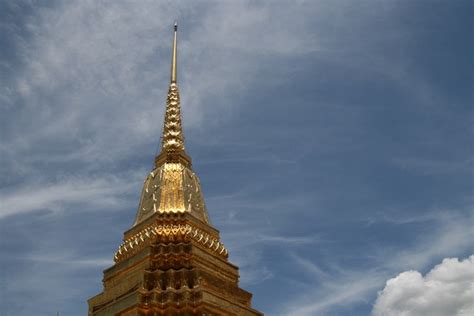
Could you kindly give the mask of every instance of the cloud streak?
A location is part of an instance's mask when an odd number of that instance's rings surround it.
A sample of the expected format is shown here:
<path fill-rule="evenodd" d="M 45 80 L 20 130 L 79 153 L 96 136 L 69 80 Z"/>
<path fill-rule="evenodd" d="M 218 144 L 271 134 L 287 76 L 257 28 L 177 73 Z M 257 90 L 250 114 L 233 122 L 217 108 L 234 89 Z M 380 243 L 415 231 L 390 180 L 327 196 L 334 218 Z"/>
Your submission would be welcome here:
<path fill-rule="evenodd" d="M 108 1 L 0 3 L 0 107 L 5 113 L 0 116 L 0 255 L 2 266 L 0 294 L 6 315 L 85 314 L 87 299 L 101 288 L 102 270 L 108 266 L 124 230 L 131 226 L 143 180 L 151 168 L 159 140 L 169 72 L 171 26 L 175 18 L 179 23 L 179 80 L 187 148 L 193 160 L 193 167 L 201 178 L 210 216 L 230 252 L 230 260 L 240 266 L 242 286 L 254 294 L 254 306 L 271 315 L 368 314 L 385 281 L 407 270 L 425 271 L 448 257 L 464 258 L 472 253 L 468 241 L 474 238 L 468 225 L 472 223 L 472 75 L 468 66 L 472 63 L 473 48 L 463 36 L 472 25 L 468 1 L 426 3 L 422 1 L 400 2 L 362 0 L 358 2 L 334 1 L 280 1 L 269 3 L 250 1 L 150 2 Z"/>
<path fill-rule="evenodd" d="M 27 187 L 23 187 L 17 190 L 6 190 L 0 193 L 1 206 L 0 211 L 0 219 L 12 215 L 18 215 L 26 213 L 44 210 L 49 211 L 63 211 L 70 208 L 74 205 L 80 205 L 84 209 L 110 209 L 118 206 L 122 203 L 127 202 L 125 194 L 135 191 L 139 186 L 140 180 L 130 181 L 130 175 L 128 172 L 126 175 L 114 176 L 107 175 L 103 177 L 94 178 L 72 177 L 51 183 L 49 182 L 43 183 L 39 182 L 35 184 L 30 183 Z"/>
<path fill-rule="evenodd" d="M 298 255 L 292 255 L 293 262 L 304 271 L 305 275 L 311 276 L 303 284 L 304 292 L 308 294 L 302 297 L 289 298 L 285 311 L 280 315 L 329 315 L 337 308 L 346 308 L 354 304 L 370 301 L 377 289 L 381 288 L 387 278 L 395 272 L 405 269 L 422 269 L 429 265 L 434 259 L 457 253 L 464 252 L 469 249 L 471 245 L 470 241 L 474 236 L 472 230 L 472 215 L 462 215 L 458 211 L 458 216 L 454 216 L 455 220 L 446 221 L 442 216 L 436 221 L 437 229 L 415 243 L 411 248 L 393 249 L 381 253 L 368 262 L 364 270 L 358 270 L 346 264 L 333 260 L 326 263 L 327 268 L 323 269 L 310 260 Z M 375 307 L 376 315 L 383 315 L 384 306 Z"/>

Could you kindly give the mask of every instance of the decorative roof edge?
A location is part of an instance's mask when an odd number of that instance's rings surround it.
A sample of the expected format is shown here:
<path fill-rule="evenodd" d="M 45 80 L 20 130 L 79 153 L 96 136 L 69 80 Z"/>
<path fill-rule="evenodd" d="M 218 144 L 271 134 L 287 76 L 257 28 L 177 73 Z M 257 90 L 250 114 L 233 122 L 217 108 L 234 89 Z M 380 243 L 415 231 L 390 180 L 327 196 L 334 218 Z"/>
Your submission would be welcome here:
<path fill-rule="evenodd" d="M 217 239 L 200 229 L 188 224 L 170 224 L 154 223 L 124 241 L 119 247 L 115 254 L 114 259 L 116 263 L 120 262 L 130 257 L 146 246 L 155 241 L 167 241 L 192 240 L 212 250 L 216 254 L 224 258 L 228 258 L 228 252 L 224 245 Z"/>

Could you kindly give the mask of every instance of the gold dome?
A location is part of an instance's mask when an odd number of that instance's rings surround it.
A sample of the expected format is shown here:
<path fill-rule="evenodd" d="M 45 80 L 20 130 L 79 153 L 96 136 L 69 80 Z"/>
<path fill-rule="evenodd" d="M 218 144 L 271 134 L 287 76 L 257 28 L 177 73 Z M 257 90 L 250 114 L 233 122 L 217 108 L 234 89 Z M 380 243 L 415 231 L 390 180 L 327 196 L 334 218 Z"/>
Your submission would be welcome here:
<path fill-rule="evenodd" d="M 189 168 L 180 163 L 165 163 L 150 172 L 145 181 L 143 190 L 141 195 L 139 207 L 134 224 L 135 225 L 143 221 L 155 213 L 178 213 L 189 212 L 197 218 L 205 223 L 209 223 L 208 216 L 200 186 L 200 181 L 196 174 Z"/>

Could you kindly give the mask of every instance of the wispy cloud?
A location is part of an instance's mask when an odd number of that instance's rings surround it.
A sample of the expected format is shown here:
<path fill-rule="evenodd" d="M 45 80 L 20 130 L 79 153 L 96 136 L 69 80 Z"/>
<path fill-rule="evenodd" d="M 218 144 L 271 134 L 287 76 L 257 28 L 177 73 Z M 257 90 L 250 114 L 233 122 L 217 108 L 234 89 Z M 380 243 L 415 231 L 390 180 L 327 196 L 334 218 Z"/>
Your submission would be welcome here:
<path fill-rule="evenodd" d="M 61 211 L 73 205 L 81 205 L 81 209 L 109 209 L 113 207 L 117 207 L 120 203 L 128 203 L 125 194 L 138 190 L 140 181 L 138 177 L 131 181 L 131 173 L 127 173 L 119 176 L 106 175 L 102 177 L 91 178 L 77 177 L 70 177 L 53 182 L 39 182 L 35 181 L 17 189 L 6 189 L 0 192 L 0 219 L 10 215 L 16 215 L 31 212 L 44 210 L 49 211 Z"/>
<path fill-rule="evenodd" d="M 305 294 L 302 299 L 290 299 L 282 309 L 281 315 L 299 315 L 303 316 L 318 315 L 324 315 L 336 307 L 346 307 L 358 302 L 366 302 L 373 293 L 385 279 L 383 273 L 377 270 L 359 271 L 350 270 L 346 268 L 343 272 L 338 273 L 334 270 L 328 271 L 324 271 L 312 262 L 297 256 L 293 256 L 294 263 L 308 275 L 313 277 L 305 281 Z"/>
<path fill-rule="evenodd" d="M 89 257 L 85 259 L 77 254 L 74 255 L 71 251 L 63 251 L 60 253 L 56 253 L 52 252 L 46 253 L 31 253 L 24 257 L 17 257 L 13 260 L 26 260 L 31 262 L 34 264 L 49 264 L 53 263 L 59 265 L 64 265 L 69 267 L 73 269 L 82 268 L 98 267 L 99 268 L 110 266 L 114 263 L 110 256 L 106 257 L 99 257 L 95 258 Z"/>
<path fill-rule="evenodd" d="M 9 297 L 16 296 L 28 297 L 32 301 L 38 304 L 36 313 L 43 315 L 52 314 L 66 309 L 67 304 L 72 305 L 80 298 L 81 301 L 76 306 L 76 311 L 86 313 L 87 309 L 85 302 L 89 294 L 84 295 L 83 289 L 76 286 L 78 282 L 89 280 L 88 282 L 96 283 L 96 280 L 90 280 L 88 276 L 92 271 L 101 270 L 105 267 L 109 266 L 113 263 L 112 258 L 94 257 L 89 255 L 87 259 L 82 255 L 73 251 L 62 249 L 57 249 L 62 252 L 46 251 L 48 247 L 44 247 L 42 253 L 35 253 L 25 256 L 13 256 L 9 258 L 7 263 L 3 262 L 5 258 L 0 261 L 0 265 L 4 268 L 8 267 L 10 274 L 2 278 L 11 285 L 0 290 L 2 294 L 2 312 L 9 313 L 15 311 L 23 311 L 25 306 Z M 22 274 L 18 274 L 16 270 L 9 267 L 16 262 L 26 263 L 27 267 Z M 57 302 L 57 297 L 62 297 L 61 302 Z"/>
<path fill-rule="evenodd" d="M 295 254 L 291 256 L 293 263 L 303 270 L 310 278 L 306 280 L 304 286 L 307 294 L 303 297 L 290 298 L 285 304 L 285 310 L 284 315 L 321 315 L 330 314 L 333 309 L 339 307 L 348 307 L 355 303 L 371 301 L 377 290 L 382 288 L 385 281 L 395 273 L 408 269 L 424 269 L 435 260 L 468 250 L 472 248 L 471 241 L 474 237 L 474 233 L 472 229 L 472 213 L 467 215 L 458 212 L 450 221 L 441 216 L 436 222 L 437 228 L 421 238 L 410 248 L 405 247 L 401 248 L 380 250 L 378 255 L 371 258 L 370 263 L 366 265 L 364 270 L 359 270 L 338 261 L 330 260 L 324 264 L 329 268 L 324 269 L 317 265 L 314 261 Z"/>
<path fill-rule="evenodd" d="M 187 145 L 202 183 L 211 219 L 230 251 L 230 260 L 240 266 L 243 287 L 254 292 L 254 304 L 268 314 L 342 314 L 362 306 L 366 315 L 384 281 L 408 269 L 424 270 L 445 257 L 466 255 L 472 237 L 472 211 L 458 206 L 472 202 L 472 89 L 470 68 L 472 49 L 460 34 L 471 26 L 463 1 L 426 4 L 422 1 L 402 2 L 360 0 L 356 3 L 345 1 L 229 2 L 215 1 L 131 2 L 127 1 L 31 2 L 0 3 L 0 107 L 6 112 L 0 116 L 0 211 L 2 266 L 0 294 L 6 315 L 53 315 L 58 309 L 70 315 L 86 314 L 86 299 L 99 291 L 103 268 L 108 265 L 124 230 L 131 225 L 143 179 L 151 167 L 159 139 L 169 74 L 170 28 L 176 18 L 179 23 L 179 80 Z M 285 295 L 280 306 L 274 296 Z"/>
<path fill-rule="evenodd" d="M 240 267 L 242 286 L 252 284 L 261 283 L 274 276 L 274 272 L 267 263 L 265 257 L 265 251 L 275 247 L 279 249 L 284 249 L 284 253 L 297 249 L 301 249 L 304 247 L 316 247 L 318 243 L 324 242 L 317 236 L 290 236 L 282 234 L 270 234 L 266 233 L 260 228 L 247 226 L 246 232 L 230 230 L 231 232 L 224 235 L 224 241 L 230 252 L 230 259 L 236 263 Z"/>
<path fill-rule="evenodd" d="M 301 36 L 292 36 L 299 30 L 310 36 L 303 26 L 312 20 L 306 14 L 282 28 L 271 18 L 275 13 L 273 6 L 244 3 L 218 3 L 207 5 L 199 24 L 194 25 L 186 19 L 194 10 L 183 3 L 166 4 L 160 3 L 115 3 L 78 2 L 61 4 L 57 7 L 38 9 L 38 14 L 30 17 L 27 26 L 32 38 L 19 47 L 18 55 L 23 58 L 24 66 L 8 86 L 16 91 L 24 104 L 18 111 L 18 118 L 34 116 L 35 120 L 21 126 L 9 125 L 10 132 L 0 148 L 7 158 L 36 150 L 36 156 L 21 155 L 29 164 L 44 161 L 73 160 L 97 164 L 113 156 L 115 161 L 129 157 L 144 145 L 156 144 L 161 126 L 161 117 L 169 68 L 168 56 L 171 33 L 167 27 L 172 24 L 172 16 L 183 19 L 183 36 L 180 35 L 180 82 L 186 91 L 182 98 L 186 128 L 198 128 L 205 113 L 215 119 L 228 110 L 232 103 L 225 102 L 225 94 L 245 88 L 254 82 L 258 63 L 267 55 L 311 52 L 316 45 L 312 36 L 307 40 Z M 51 144 L 61 144 L 58 152 L 41 150 Z M 299 4 L 290 8 L 297 14 L 304 11 L 306 5 Z M 246 58 L 246 52 L 262 52 L 252 60 Z M 266 29 L 263 41 L 260 36 L 262 28 Z M 227 106 L 216 108 L 216 102 Z M 210 99 L 215 102 L 203 102 Z M 232 63 L 226 62 L 231 57 Z"/>
<path fill-rule="evenodd" d="M 362 220 L 368 226 L 384 223 L 395 225 L 420 224 L 419 223 L 446 221 L 451 223 L 456 222 L 459 218 L 468 215 L 470 211 L 468 208 L 464 211 L 449 209 L 436 209 L 431 211 L 413 210 L 409 212 L 405 212 L 402 214 L 395 209 L 388 209 L 376 212 L 371 212 L 370 216 Z"/>
<path fill-rule="evenodd" d="M 431 262 L 437 259 L 454 255 L 472 248 L 472 243 L 471 241 L 474 237 L 474 230 L 472 229 L 474 221 L 472 212 L 467 215 L 459 216 L 455 220 L 438 221 L 438 228 L 433 231 L 431 235 L 423 238 L 412 248 L 398 251 L 392 260 L 385 262 L 385 265 L 396 271 L 402 269 L 420 269 L 425 267 Z M 379 255 L 386 257 L 389 254 L 386 250 Z"/>
<path fill-rule="evenodd" d="M 436 159 L 432 158 L 410 157 L 412 158 L 393 158 L 392 163 L 403 169 L 410 170 L 424 174 L 432 175 L 433 174 L 460 173 L 471 173 L 474 160 L 472 156 L 468 159 L 460 160 L 453 159 L 447 160 Z"/>

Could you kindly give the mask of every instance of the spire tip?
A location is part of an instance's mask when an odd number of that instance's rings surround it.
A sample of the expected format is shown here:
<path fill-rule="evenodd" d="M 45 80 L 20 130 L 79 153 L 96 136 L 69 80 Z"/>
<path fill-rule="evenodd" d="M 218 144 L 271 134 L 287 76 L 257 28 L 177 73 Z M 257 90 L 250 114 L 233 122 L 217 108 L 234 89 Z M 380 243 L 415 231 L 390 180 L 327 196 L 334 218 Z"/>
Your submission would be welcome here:
<path fill-rule="evenodd" d="M 172 53 L 171 72 L 171 83 L 176 83 L 177 81 L 177 23 L 175 20 L 174 27 L 174 32 L 172 48 Z"/>

